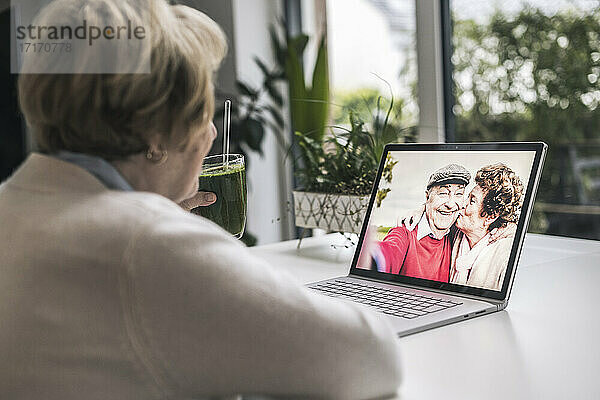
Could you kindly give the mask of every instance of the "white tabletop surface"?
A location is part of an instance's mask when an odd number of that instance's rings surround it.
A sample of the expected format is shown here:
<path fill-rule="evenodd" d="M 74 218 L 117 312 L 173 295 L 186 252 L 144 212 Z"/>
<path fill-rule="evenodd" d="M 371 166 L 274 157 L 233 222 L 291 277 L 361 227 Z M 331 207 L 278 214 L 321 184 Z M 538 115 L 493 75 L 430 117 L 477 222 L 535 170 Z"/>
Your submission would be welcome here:
<path fill-rule="evenodd" d="M 600 399 L 600 242 L 540 235 L 528 234 L 525 243 L 508 307 L 503 311 L 398 339 L 401 347 L 404 380 L 400 391 L 402 399 Z M 347 274 L 354 248 L 343 248 L 344 238 L 338 234 L 304 239 L 300 248 L 296 248 L 297 240 L 255 247 L 252 251 L 268 260 L 272 264 L 290 272 L 304 283 Z"/>

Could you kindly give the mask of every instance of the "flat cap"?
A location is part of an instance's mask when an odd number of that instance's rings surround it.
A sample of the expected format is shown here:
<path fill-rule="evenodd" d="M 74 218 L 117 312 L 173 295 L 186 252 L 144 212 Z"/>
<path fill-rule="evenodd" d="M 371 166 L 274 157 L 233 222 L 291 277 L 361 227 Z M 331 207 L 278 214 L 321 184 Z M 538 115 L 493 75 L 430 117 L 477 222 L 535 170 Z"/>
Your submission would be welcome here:
<path fill-rule="evenodd" d="M 439 185 L 445 183 L 461 183 L 467 185 L 471 179 L 471 175 L 467 169 L 460 165 L 456 164 L 449 164 L 435 171 L 430 177 L 427 185 L 427 189 L 435 185 Z"/>

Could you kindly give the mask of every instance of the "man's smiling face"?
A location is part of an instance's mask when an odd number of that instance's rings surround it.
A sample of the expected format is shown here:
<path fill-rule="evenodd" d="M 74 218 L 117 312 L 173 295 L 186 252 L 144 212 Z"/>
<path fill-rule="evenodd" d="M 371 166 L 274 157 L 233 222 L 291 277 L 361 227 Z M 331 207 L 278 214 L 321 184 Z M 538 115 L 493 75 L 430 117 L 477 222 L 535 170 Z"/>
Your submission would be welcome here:
<path fill-rule="evenodd" d="M 458 211 L 463 207 L 465 186 L 464 184 L 456 183 L 448 183 L 450 184 L 435 185 L 426 191 L 425 213 L 432 231 L 444 231 L 450 228 L 455 221 L 458 215 Z"/>

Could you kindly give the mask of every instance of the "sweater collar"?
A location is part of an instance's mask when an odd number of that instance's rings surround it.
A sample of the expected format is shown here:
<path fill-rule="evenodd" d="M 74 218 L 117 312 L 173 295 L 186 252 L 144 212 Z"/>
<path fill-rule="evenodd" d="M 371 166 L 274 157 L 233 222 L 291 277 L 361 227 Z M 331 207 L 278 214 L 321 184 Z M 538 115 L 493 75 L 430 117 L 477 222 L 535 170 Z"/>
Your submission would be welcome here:
<path fill-rule="evenodd" d="M 425 213 L 424 212 L 417 226 L 417 241 L 419 241 L 423 238 L 427 236 L 429 236 L 434 239 L 438 240 L 442 240 L 436 238 L 431 229 Z M 450 229 L 449 228 L 444 236 L 446 236 L 450 231 Z"/>
<path fill-rule="evenodd" d="M 424 212 L 417 226 L 417 240 L 419 241 L 423 238 L 427 236 L 432 236 L 430 237 L 435 238 L 432 231 L 430 227 L 425 213 Z"/>
<path fill-rule="evenodd" d="M 127 191 L 133 191 L 132 187 L 118 171 L 118 170 L 105 160 L 99 157 L 85 154 L 66 151 L 58 151 L 60 152 L 51 155 L 51 156 L 78 166 L 84 169 L 94 176 L 109 189 Z"/>

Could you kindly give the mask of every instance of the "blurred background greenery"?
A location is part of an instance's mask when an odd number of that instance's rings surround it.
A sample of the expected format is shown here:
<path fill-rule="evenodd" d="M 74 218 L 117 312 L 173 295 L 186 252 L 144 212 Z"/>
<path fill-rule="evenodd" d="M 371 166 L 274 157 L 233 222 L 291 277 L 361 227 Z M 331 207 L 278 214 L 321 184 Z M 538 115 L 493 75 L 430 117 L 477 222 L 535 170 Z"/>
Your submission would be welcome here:
<path fill-rule="evenodd" d="M 549 14 L 538 8 L 525 6 L 517 13 L 509 16 L 497 9 L 486 23 L 472 19 L 453 18 L 453 48 L 452 61 L 456 104 L 454 108 L 456 141 L 545 141 L 549 148 L 530 231 L 600 239 L 600 115 L 600 10 L 596 8 L 582 13 L 570 8 Z"/>

